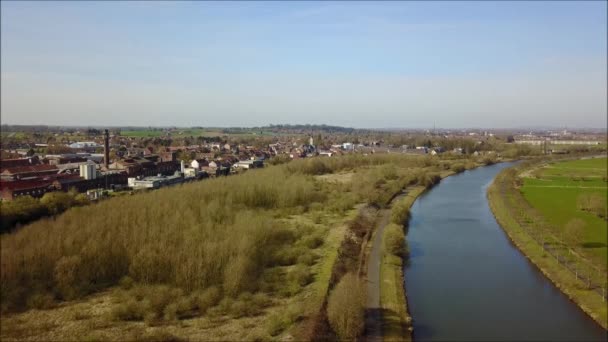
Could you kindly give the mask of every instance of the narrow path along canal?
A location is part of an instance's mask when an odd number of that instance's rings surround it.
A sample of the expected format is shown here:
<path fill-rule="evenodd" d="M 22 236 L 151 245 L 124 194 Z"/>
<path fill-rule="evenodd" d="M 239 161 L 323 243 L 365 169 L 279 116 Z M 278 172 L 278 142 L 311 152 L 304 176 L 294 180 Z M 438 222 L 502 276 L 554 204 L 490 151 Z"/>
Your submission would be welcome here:
<path fill-rule="evenodd" d="M 434 340 L 439 341 L 472 340 L 528 341 L 532 340 L 557 341 L 606 341 L 607 333 L 563 294 L 523 256 L 511 242 L 496 221 L 487 203 L 486 190 L 498 172 L 512 164 L 504 163 L 476 169 L 446 178 L 438 185 L 417 199 L 412 208 L 407 238 L 411 254 L 409 264 L 405 266 L 405 285 L 409 309 L 414 321 L 414 341 Z"/>

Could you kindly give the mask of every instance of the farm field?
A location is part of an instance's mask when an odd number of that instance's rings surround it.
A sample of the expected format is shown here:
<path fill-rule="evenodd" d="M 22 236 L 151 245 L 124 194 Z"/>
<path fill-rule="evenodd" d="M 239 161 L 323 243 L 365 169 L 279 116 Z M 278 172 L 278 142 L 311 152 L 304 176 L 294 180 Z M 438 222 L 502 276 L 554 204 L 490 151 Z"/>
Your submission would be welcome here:
<path fill-rule="evenodd" d="M 122 130 L 121 133 L 122 136 L 133 137 L 155 137 L 164 136 L 166 132 L 158 130 Z"/>
<path fill-rule="evenodd" d="M 567 224 L 576 218 L 584 224 L 584 232 L 580 244 L 585 254 L 598 264 L 606 267 L 608 255 L 607 241 L 606 200 L 608 194 L 606 178 L 607 172 L 607 158 L 590 159 L 560 162 L 547 164 L 536 170 L 528 177 L 524 178 L 522 190 L 525 199 L 543 215 L 558 235 L 563 233 Z M 594 195 L 604 207 L 604 217 L 581 209 L 581 199 Z"/>
<path fill-rule="evenodd" d="M 170 131 L 171 135 L 176 136 L 203 136 L 207 137 L 230 136 L 267 136 L 282 135 L 278 133 L 267 131 L 236 131 L 228 133 L 225 133 L 220 129 L 183 128 L 185 129 L 174 129 Z M 167 131 L 150 129 L 151 130 L 142 129 L 140 130 L 122 130 L 120 135 L 128 137 L 158 137 L 166 135 Z"/>
<path fill-rule="evenodd" d="M 2 131 L 0 134 L 3 137 L 9 137 L 13 138 L 18 139 L 24 138 L 26 136 L 25 133 L 21 132 L 6 132 Z"/>

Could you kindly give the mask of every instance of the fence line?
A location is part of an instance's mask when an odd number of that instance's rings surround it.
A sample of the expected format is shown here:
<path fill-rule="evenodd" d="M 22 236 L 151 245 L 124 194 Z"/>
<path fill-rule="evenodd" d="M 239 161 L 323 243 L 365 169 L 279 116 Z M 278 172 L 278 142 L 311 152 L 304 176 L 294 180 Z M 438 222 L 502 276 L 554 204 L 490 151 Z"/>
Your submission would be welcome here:
<path fill-rule="evenodd" d="M 553 234 L 552 229 L 546 221 L 542 217 L 525 199 L 516 187 L 514 175 L 505 172 L 498 175 L 496 179 L 500 196 L 505 200 L 505 206 L 515 220 L 524 231 L 530 237 L 543 248 L 543 250 L 557 260 L 559 265 L 572 273 L 587 289 L 592 290 L 602 296 L 602 300 L 606 302 L 606 270 L 602 270 L 594 265 L 587 259 L 568 246 L 559 238 Z"/>

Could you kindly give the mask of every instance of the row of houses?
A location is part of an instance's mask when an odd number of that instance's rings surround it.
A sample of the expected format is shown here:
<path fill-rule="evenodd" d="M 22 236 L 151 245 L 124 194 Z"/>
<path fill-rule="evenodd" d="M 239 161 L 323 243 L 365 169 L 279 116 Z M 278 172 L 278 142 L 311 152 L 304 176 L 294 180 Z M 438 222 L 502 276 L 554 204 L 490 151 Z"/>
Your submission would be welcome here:
<path fill-rule="evenodd" d="M 131 188 L 154 188 L 177 183 L 179 178 L 183 181 L 228 175 L 239 169 L 247 169 L 263 167 L 263 159 L 252 159 L 240 160 L 234 156 L 223 156 L 216 158 L 209 154 L 201 155 L 186 165 L 178 160 L 176 151 L 164 151 L 157 154 L 117 159 L 106 168 L 102 165 L 101 161 L 97 156 L 82 154 L 48 155 L 43 158 L 36 156 L 27 158 L 7 159 L 1 160 L 0 169 L 0 191 L 2 200 L 11 200 L 20 196 L 42 197 L 46 193 L 50 191 L 67 191 L 71 188 L 83 193 L 95 189 L 114 189 L 128 187 L 131 179 L 131 184 L 139 184 Z M 152 184 L 143 186 L 141 184 Z"/>

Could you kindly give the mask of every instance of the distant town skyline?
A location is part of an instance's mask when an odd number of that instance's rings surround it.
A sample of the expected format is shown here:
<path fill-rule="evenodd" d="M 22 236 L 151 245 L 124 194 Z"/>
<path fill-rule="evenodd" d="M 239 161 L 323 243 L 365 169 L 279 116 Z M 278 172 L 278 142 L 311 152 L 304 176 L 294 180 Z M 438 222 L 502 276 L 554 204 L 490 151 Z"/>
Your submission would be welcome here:
<path fill-rule="evenodd" d="M 606 2 L 344 2 L 25 2 L 1 1 L 1 111 L 3 124 L 105 126 L 183 126 L 248 127 L 272 124 L 322 124 L 361 128 L 505 128 L 532 127 L 605 128 L 607 124 L 607 35 Z"/>

